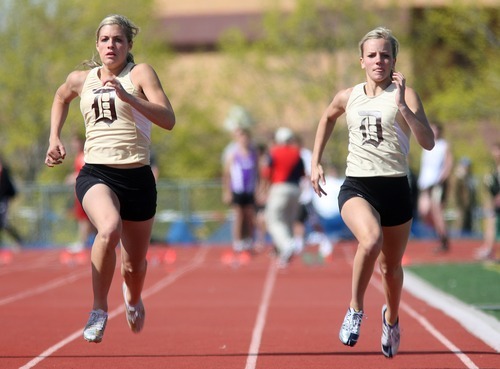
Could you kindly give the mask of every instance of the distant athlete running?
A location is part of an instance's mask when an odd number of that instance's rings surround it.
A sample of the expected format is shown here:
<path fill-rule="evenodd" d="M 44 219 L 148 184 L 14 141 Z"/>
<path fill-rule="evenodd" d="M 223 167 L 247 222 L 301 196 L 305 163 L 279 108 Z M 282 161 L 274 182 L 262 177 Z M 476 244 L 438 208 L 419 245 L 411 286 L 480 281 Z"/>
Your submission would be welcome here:
<path fill-rule="evenodd" d="M 359 43 L 361 68 L 365 70 L 366 81 L 337 93 L 319 121 L 313 150 L 311 182 L 318 196 L 326 195 L 321 186 L 325 184 L 325 173 L 320 162 L 325 147 L 338 118 L 345 112 L 349 134 L 349 150 L 347 161 L 346 177 L 339 194 L 339 207 L 344 221 L 359 242 L 354 259 L 352 279 L 352 294 L 350 304 L 339 334 L 342 343 L 354 347 L 359 337 L 361 324 L 364 313 L 364 296 L 377 260 L 381 271 L 386 303 L 382 308 L 382 332 L 381 345 L 383 354 L 390 358 L 397 354 L 400 341 L 399 318 L 398 314 L 403 282 L 403 271 L 401 263 L 409 237 L 412 218 L 412 205 L 407 175 L 408 169 L 407 160 L 411 132 L 415 135 L 417 141 L 424 149 L 431 150 L 434 145 L 434 136 L 417 93 L 406 85 L 406 80 L 402 73 L 394 71 L 399 44 L 389 29 L 379 27 L 367 33 Z"/>

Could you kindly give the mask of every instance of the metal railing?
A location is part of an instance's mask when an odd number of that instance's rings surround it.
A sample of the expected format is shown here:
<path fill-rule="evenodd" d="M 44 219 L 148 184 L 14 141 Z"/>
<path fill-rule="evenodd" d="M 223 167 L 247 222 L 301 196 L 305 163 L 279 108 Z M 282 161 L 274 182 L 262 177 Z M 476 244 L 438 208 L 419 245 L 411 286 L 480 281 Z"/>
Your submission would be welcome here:
<path fill-rule="evenodd" d="M 157 212 L 151 241 L 158 243 L 203 243 L 231 242 L 231 232 L 228 226 L 232 216 L 230 208 L 221 202 L 221 182 L 217 180 L 166 181 L 161 179 L 157 185 L 158 195 Z M 9 221 L 16 228 L 23 238 L 25 245 L 31 247 L 66 247 L 77 240 L 77 222 L 73 215 L 74 190 L 72 186 L 60 184 L 46 185 L 24 184 L 18 186 L 18 195 L 11 203 L 9 213 Z M 474 226 L 473 237 L 481 237 L 481 224 L 484 217 L 481 207 L 478 206 L 474 214 Z M 456 209 L 448 208 L 446 214 L 452 236 L 459 237 L 463 236 L 453 227 L 456 222 Z M 5 245 L 13 244 L 8 235 L 3 234 L 1 242 Z M 415 234 L 416 237 L 427 237 L 432 232 L 428 230 L 422 234 Z"/>
<path fill-rule="evenodd" d="M 160 180 L 157 186 L 158 194 L 157 211 L 152 239 L 157 242 L 193 242 L 204 241 L 224 223 L 229 215 L 229 208 L 221 202 L 221 181 L 209 180 L 172 182 Z M 11 203 L 9 213 L 9 221 L 19 232 L 22 236 L 26 246 L 41 247 L 65 246 L 75 241 L 77 237 L 77 223 L 73 215 L 74 190 L 72 186 L 60 184 L 50 185 L 26 184 L 18 186 L 18 194 Z M 9 244 L 8 235 L 3 234 L 3 244 Z"/>

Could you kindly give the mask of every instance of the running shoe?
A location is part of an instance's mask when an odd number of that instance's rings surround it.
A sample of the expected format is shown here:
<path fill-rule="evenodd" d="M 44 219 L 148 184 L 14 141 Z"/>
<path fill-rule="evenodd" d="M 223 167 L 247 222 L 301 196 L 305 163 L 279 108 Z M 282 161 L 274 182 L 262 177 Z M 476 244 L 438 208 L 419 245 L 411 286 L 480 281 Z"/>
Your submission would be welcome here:
<path fill-rule="evenodd" d="M 400 342 L 400 338 L 399 317 L 395 324 L 391 326 L 386 322 L 385 318 L 385 314 L 387 307 L 385 304 L 382 309 L 382 329 L 381 346 L 383 354 L 388 358 L 394 357 L 397 353 L 399 348 Z"/>
<path fill-rule="evenodd" d="M 362 310 L 358 312 L 351 308 L 349 308 L 346 314 L 341 328 L 339 334 L 339 338 L 341 342 L 345 345 L 353 347 L 356 344 L 359 337 L 360 331 L 361 322 L 364 314 Z"/>
<path fill-rule="evenodd" d="M 127 301 L 127 287 L 124 281 L 122 287 L 124 300 L 125 304 L 126 316 L 127 321 L 130 328 L 134 333 L 139 333 L 142 329 L 144 325 L 145 317 L 145 311 L 144 306 L 141 299 L 138 304 L 134 306 L 129 305 Z"/>
<path fill-rule="evenodd" d="M 104 311 L 100 309 L 91 311 L 89 319 L 84 329 L 83 334 L 85 340 L 89 342 L 100 343 L 102 340 L 108 317 L 108 314 Z"/>
<path fill-rule="evenodd" d="M 494 250 L 488 247 L 482 247 L 477 250 L 476 251 L 474 255 L 476 260 L 485 261 L 491 260 L 495 260 L 495 255 Z"/>

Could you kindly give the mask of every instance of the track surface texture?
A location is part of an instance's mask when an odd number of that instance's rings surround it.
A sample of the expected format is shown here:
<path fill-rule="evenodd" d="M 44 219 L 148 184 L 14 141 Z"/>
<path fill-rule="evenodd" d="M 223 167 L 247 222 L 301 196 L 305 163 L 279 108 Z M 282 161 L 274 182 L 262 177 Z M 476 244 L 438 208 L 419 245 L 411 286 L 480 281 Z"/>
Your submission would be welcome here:
<path fill-rule="evenodd" d="M 0 368 L 58 368 L 125 369 L 129 368 L 222 369 L 296 369 L 346 368 L 381 369 L 402 368 L 423 369 L 500 368 L 500 356 L 497 348 L 480 337 L 485 335 L 492 336 L 491 331 L 466 327 L 467 314 L 457 320 L 438 307 L 415 294 L 405 285 L 400 314 L 402 338 L 399 354 L 393 359 L 384 358 L 380 349 L 382 290 L 379 274 L 374 274 L 365 298 L 365 314 L 358 343 L 353 348 L 342 345 L 338 338 L 338 332 L 350 299 L 351 267 L 356 244 L 351 241 L 337 243 L 331 259 L 321 260 L 312 246 L 304 254 L 296 257 L 287 269 L 277 269 L 271 252 L 267 251 L 252 255 L 234 255 L 228 245 L 210 246 L 172 246 L 153 245 L 148 253 L 149 264 L 143 298 L 147 313 L 144 330 L 139 334 L 133 334 L 126 323 L 118 264 L 109 296 L 109 318 L 103 341 L 99 344 L 87 343 L 81 336 L 91 308 L 91 270 L 88 250 L 78 254 L 69 254 L 59 249 L 25 250 L 9 255 L 4 252 L 0 264 Z M 432 242 L 414 240 L 408 246 L 405 263 L 471 261 L 479 242 L 472 240 L 456 240 L 448 254 L 434 255 Z M 497 335 L 498 320 L 487 324 Z"/>

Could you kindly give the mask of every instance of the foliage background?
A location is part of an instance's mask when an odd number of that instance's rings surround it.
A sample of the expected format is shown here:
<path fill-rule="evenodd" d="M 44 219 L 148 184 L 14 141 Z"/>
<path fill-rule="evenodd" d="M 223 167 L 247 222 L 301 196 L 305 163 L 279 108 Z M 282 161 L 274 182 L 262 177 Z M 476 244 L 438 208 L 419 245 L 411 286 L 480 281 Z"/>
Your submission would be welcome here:
<path fill-rule="evenodd" d="M 176 53 L 169 47 L 168 36 L 162 33 L 154 13 L 154 1 L 80 0 L 0 0 L 0 100 L 3 108 L 0 117 L 0 149 L 19 182 L 60 183 L 73 166 L 68 164 L 50 169 L 42 165 L 48 141 L 50 108 L 54 92 L 70 71 L 78 67 L 83 60 L 91 58 L 95 51 L 95 30 L 101 19 L 113 12 L 126 14 L 142 29 L 132 49 L 137 61 L 150 63 L 157 70 L 176 111 L 178 123 L 172 132 L 153 130 L 153 147 L 159 164 L 161 179 L 218 178 L 220 174 L 220 154 L 230 138 L 222 123 L 232 106 L 239 105 L 247 109 L 255 120 L 255 139 L 265 142 L 279 125 L 290 126 L 303 136 L 307 146 L 312 145 L 316 123 L 336 90 L 361 81 L 364 76 L 359 67 L 357 41 L 371 28 L 382 24 L 392 29 L 403 46 L 397 65 L 408 77 L 409 83 L 420 93 L 430 119 L 443 121 L 456 158 L 467 156 L 473 159 L 477 176 L 488 171 L 489 160 L 488 145 L 499 138 L 500 114 L 499 7 L 483 8 L 477 5 L 441 7 L 408 9 L 403 6 L 378 8 L 360 0 L 337 2 L 322 0 L 298 0 L 296 9 L 285 16 L 274 6 L 270 6 L 261 24 L 255 25 L 263 37 L 250 44 L 237 29 L 227 30 L 215 51 L 200 50 L 188 53 Z M 326 152 L 326 158 L 342 168 L 345 160 L 347 135 L 340 121 Z M 72 107 L 62 137 L 84 130 L 76 100 Z M 418 170 L 419 148 L 413 143 L 411 165 Z"/>
<path fill-rule="evenodd" d="M 144 6 L 139 7 L 132 2 L 103 2 L 95 0 L 81 1 L 35 0 L 2 0 L 0 7 L 1 20 L 0 35 L 0 98 L 2 106 L 0 120 L 0 146 L 4 157 L 12 167 L 20 181 L 59 181 L 64 173 L 71 170 L 71 165 L 49 172 L 45 170 L 43 162 L 48 145 L 50 108 L 55 91 L 71 70 L 78 68 L 83 60 L 91 59 L 95 51 L 95 31 L 101 19 L 118 9 L 126 13 L 134 14 L 134 21 L 140 24 L 146 24 L 151 17 L 151 0 L 141 2 Z M 70 132 L 83 130 L 77 101 L 70 112 L 65 129 L 65 136 L 69 137 Z M 146 39 L 151 38 L 152 42 L 139 44 L 135 52 L 160 56 L 158 41 L 148 36 L 148 27 L 142 36 Z M 164 53 L 169 48 L 164 48 L 160 53 Z"/>

